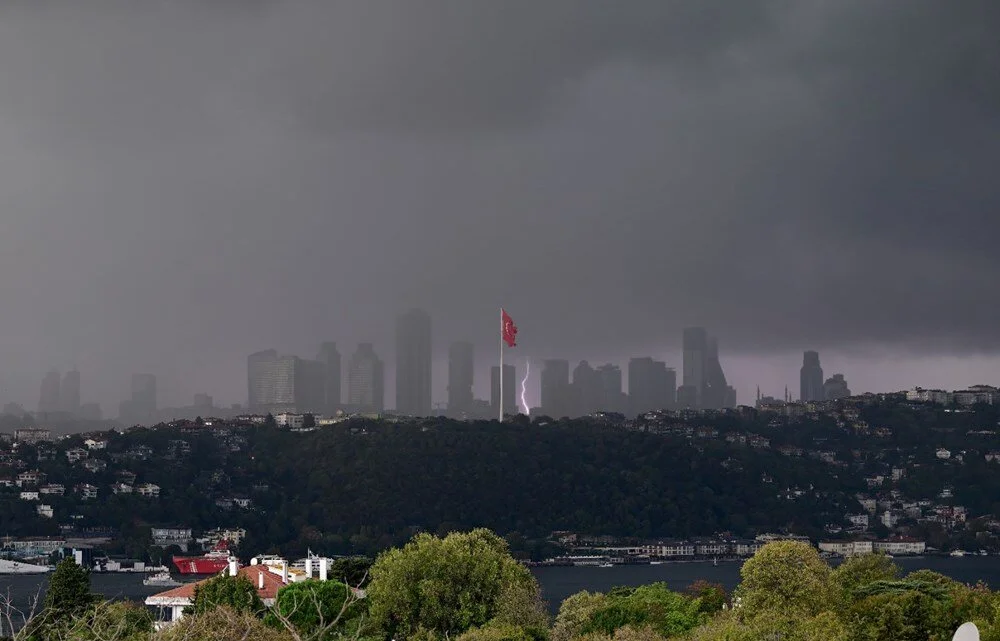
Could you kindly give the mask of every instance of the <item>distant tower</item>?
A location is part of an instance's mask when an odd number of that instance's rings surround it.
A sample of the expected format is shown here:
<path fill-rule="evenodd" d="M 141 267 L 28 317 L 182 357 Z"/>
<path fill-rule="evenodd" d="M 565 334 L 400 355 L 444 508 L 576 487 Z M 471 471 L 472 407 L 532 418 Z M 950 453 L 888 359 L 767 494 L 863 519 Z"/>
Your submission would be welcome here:
<path fill-rule="evenodd" d="M 800 398 L 801 402 L 821 401 L 825 399 L 823 371 L 820 365 L 819 353 L 815 351 L 805 351 L 803 355 L 803 364 L 800 370 Z"/>
<path fill-rule="evenodd" d="M 38 412 L 41 414 L 56 412 L 60 410 L 60 393 L 61 381 L 59 372 L 54 370 L 47 373 L 42 381 L 38 407 Z"/>
<path fill-rule="evenodd" d="M 851 391 L 848 387 L 847 383 L 843 374 L 838 373 L 825 381 L 824 388 L 825 400 L 835 400 L 851 396 Z"/>
<path fill-rule="evenodd" d="M 597 407 L 599 411 L 620 413 L 626 411 L 625 404 L 625 398 L 623 392 L 622 373 L 619 366 L 611 364 L 606 364 L 599 367 L 595 370 L 598 393 Z"/>
<path fill-rule="evenodd" d="M 464 413 L 472 411 L 473 407 L 474 361 L 474 347 L 472 343 L 466 342 L 454 342 L 449 349 L 448 394 L 448 413 L 453 416 L 460 416 Z"/>
<path fill-rule="evenodd" d="M 707 385 L 706 362 L 708 354 L 708 338 L 706 330 L 701 327 L 691 327 L 683 329 L 683 375 L 682 379 L 685 390 L 678 395 L 683 394 L 686 404 L 691 409 L 700 409 L 704 407 L 705 401 L 704 397 Z"/>
<path fill-rule="evenodd" d="M 80 374 L 75 368 L 65 374 L 62 379 L 59 395 L 59 403 L 61 411 L 74 415 L 79 411 L 81 398 L 80 394 L 81 380 Z"/>
<path fill-rule="evenodd" d="M 601 384 L 596 372 L 584 359 L 573 369 L 573 380 L 571 386 L 571 399 L 572 407 L 570 416 L 581 416 L 588 415 L 600 410 Z"/>
<path fill-rule="evenodd" d="M 544 361 L 540 378 L 541 410 L 544 414 L 555 417 L 569 416 L 571 411 L 570 404 L 570 391 L 569 362 L 561 359 L 551 359 Z"/>
<path fill-rule="evenodd" d="M 323 342 L 317 360 L 323 364 L 325 385 L 324 394 L 324 412 L 330 415 L 334 415 L 341 406 L 342 368 L 341 355 L 337 349 L 335 342 Z"/>
<path fill-rule="evenodd" d="M 275 349 L 267 349 L 249 355 L 247 359 L 248 399 L 248 406 L 251 412 L 265 413 L 267 407 L 275 403 L 275 385 L 273 364 L 279 358 Z"/>
<path fill-rule="evenodd" d="M 371 343 L 360 343 L 351 358 L 348 367 L 348 403 L 353 410 L 363 412 L 382 412 L 384 408 L 384 377 L 383 364 L 376 354 Z"/>
<path fill-rule="evenodd" d="M 503 407 L 505 415 L 514 415 L 524 410 L 519 410 L 516 399 L 519 387 L 516 388 L 515 383 L 516 375 L 515 366 L 506 364 L 503 367 Z M 500 366 L 493 366 L 491 369 L 491 409 L 497 412 L 499 411 L 500 393 Z"/>
<path fill-rule="evenodd" d="M 673 368 L 667 368 L 665 362 L 657 361 L 650 357 L 631 358 L 628 367 L 628 392 L 630 413 L 638 415 L 652 410 L 663 409 L 673 409 L 675 405 L 676 385 L 676 376 Z"/>
<path fill-rule="evenodd" d="M 432 414 L 431 375 L 432 366 L 431 321 L 429 315 L 424 311 L 414 309 L 397 318 L 396 333 L 396 411 L 401 414 L 415 416 L 428 416 Z"/>

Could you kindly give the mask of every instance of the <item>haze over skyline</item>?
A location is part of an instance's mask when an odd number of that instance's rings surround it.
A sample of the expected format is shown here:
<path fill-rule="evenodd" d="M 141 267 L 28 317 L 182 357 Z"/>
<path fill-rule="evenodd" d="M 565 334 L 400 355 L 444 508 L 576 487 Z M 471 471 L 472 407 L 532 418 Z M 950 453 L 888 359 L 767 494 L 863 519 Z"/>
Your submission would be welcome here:
<path fill-rule="evenodd" d="M 79 368 L 83 402 L 100 401 L 109 415 L 127 395 L 132 372 L 156 373 L 161 406 L 188 404 L 194 392 L 209 392 L 221 404 L 246 402 L 245 355 L 265 347 L 312 357 L 323 340 L 336 341 L 343 355 L 369 340 L 387 364 L 386 398 L 393 398 L 393 328 L 396 315 L 416 305 L 432 315 L 434 401 L 445 400 L 448 345 L 461 339 L 476 343 L 476 394 L 487 397 L 498 342 L 498 307 L 506 306 L 522 330 L 509 363 L 553 357 L 624 364 L 630 356 L 654 356 L 679 370 L 681 328 L 701 324 L 719 337 L 721 361 L 743 404 L 759 385 L 768 394 L 797 389 L 803 349 L 819 350 L 827 375 L 842 371 L 855 391 L 999 383 L 995 246 L 1000 195 L 992 177 L 1000 157 L 1000 7 L 992 2 L 752 0 L 743 3 L 641 0 L 612 5 L 594 0 L 318 3 L 290 0 L 149 3 L 57 0 L 0 7 L 0 187 L 5 199 L 0 224 L 0 399 L 34 407 L 46 370 Z"/>

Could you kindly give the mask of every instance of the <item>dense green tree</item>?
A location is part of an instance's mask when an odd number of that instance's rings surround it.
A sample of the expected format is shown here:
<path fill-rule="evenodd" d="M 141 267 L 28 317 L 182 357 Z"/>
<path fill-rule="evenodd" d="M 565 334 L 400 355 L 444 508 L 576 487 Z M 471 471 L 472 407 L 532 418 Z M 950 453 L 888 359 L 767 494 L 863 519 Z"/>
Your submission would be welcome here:
<path fill-rule="evenodd" d="M 380 555 L 372 566 L 368 594 L 372 624 L 388 638 L 405 639 L 422 637 L 443 638 L 458 635 L 474 627 L 480 627 L 492 622 L 529 628 L 544 627 L 546 617 L 540 600 L 538 585 L 530 572 L 511 557 L 504 540 L 487 530 L 480 529 L 465 533 L 451 533 L 444 539 L 425 534 L 418 535 L 402 549 L 392 549 Z"/>
<path fill-rule="evenodd" d="M 279 591 L 275 607 L 267 618 L 277 625 L 283 625 L 295 631 L 301 638 L 316 641 L 359 635 L 362 631 L 363 620 L 367 607 L 367 600 L 361 599 L 352 589 L 337 581 L 332 580 L 326 581 L 307 580 L 287 586 Z"/>
<path fill-rule="evenodd" d="M 741 615 L 746 619 L 761 616 L 770 616 L 774 611 L 806 617 L 814 616 L 830 606 L 833 593 L 829 567 L 819 556 L 817 550 L 807 543 L 795 541 L 780 541 L 767 544 L 741 567 L 741 582 L 735 593 Z"/>
<path fill-rule="evenodd" d="M 45 595 L 44 610 L 48 621 L 67 619 L 80 614 L 85 611 L 95 603 L 96 597 L 91 593 L 89 571 L 84 567 L 77 564 L 73 558 L 67 557 L 58 564 L 50 579 Z"/>
<path fill-rule="evenodd" d="M 216 608 L 224 606 L 238 612 L 247 612 L 260 617 L 264 612 L 265 607 L 257 591 L 256 586 L 245 576 L 240 574 L 235 576 L 225 575 L 218 576 L 196 586 L 194 594 L 194 601 L 191 609 L 193 614 L 200 615 Z"/>
<path fill-rule="evenodd" d="M 702 580 L 698 580 L 688 587 L 684 592 L 692 597 L 700 599 L 700 611 L 709 614 L 717 612 L 726 607 L 729 601 L 727 591 L 723 585 Z"/>
<path fill-rule="evenodd" d="M 650 585 L 626 589 L 616 589 L 609 593 L 603 603 L 592 610 L 582 629 L 583 633 L 596 632 L 611 636 L 616 630 L 629 626 L 636 628 L 648 627 L 666 637 L 678 635 L 694 628 L 707 620 L 707 615 L 701 611 L 701 601 L 697 598 L 692 598 L 668 589 L 665 583 L 656 583 Z"/>
<path fill-rule="evenodd" d="M 851 597 L 851 592 L 877 581 L 890 581 L 896 579 L 900 572 L 900 568 L 887 556 L 883 554 L 863 554 L 849 557 L 831 573 L 831 579 L 834 585 L 841 593 L 841 599 L 848 601 Z"/>

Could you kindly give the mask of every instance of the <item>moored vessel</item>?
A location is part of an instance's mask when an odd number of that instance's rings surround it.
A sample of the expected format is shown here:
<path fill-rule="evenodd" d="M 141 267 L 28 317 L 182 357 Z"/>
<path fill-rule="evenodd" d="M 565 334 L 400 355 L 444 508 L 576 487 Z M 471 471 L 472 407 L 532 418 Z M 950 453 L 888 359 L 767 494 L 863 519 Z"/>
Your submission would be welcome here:
<path fill-rule="evenodd" d="M 50 567 L 26 563 L 4 559 L 0 559 L 0 574 L 41 574 L 48 573 L 51 569 Z"/>
<path fill-rule="evenodd" d="M 201 556 L 192 557 L 180 556 L 173 556 L 172 561 L 178 572 L 183 575 L 190 574 L 214 574 L 220 572 L 228 566 L 231 557 L 228 547 L 228 541 L 220 540 L 212 550 Z"/>

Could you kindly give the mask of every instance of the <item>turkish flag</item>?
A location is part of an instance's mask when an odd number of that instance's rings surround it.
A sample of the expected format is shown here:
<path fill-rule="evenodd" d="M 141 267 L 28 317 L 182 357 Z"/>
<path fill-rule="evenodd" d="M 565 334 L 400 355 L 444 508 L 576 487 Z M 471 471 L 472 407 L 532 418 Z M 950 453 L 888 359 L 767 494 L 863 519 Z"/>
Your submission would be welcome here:
<path fill-rule="evenodd" d="M 502 311 L 502 338 L 510 348 L 516 346 L 516 337 L 518 330 L 512 319 L 503 308 Z"/>

